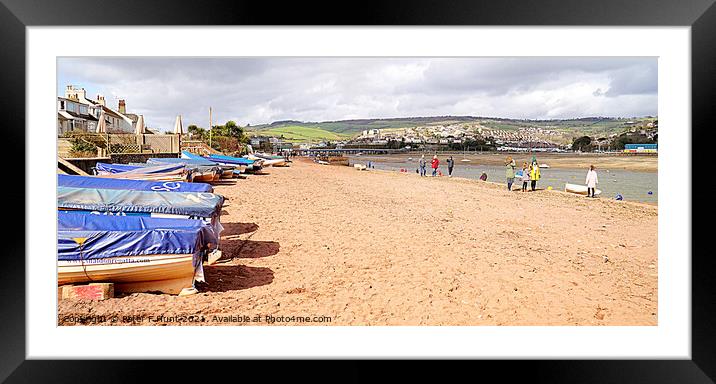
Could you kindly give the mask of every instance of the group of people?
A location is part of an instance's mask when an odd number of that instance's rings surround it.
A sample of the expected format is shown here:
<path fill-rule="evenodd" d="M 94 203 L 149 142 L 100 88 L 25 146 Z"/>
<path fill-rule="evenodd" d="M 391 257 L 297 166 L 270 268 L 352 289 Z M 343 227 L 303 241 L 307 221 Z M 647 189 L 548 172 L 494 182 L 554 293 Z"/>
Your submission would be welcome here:
<path fill-rule="evenodd" d="M 530 165 L 524 161 L 522 168 L 520 178 L 522 182 L 522 191 L 525 192 L 528 190 L 528 184 L 531 184 L 531 190 L 535 192 L 537 181 L 541 178 L 539 165 L 534 157 Z M 517 174 L 516 169 L 516 161 L 511 157 L 507 157 L 505 165 L 506 167 L 506 172 L 507 186 L 508 190 L 512 190 L 512 185 L 513 185 Z"/>
<path fill-rule="evenodd" d="M 442 174 L 441 173 L 438 168 L 439 168 L 440 162 L 436 155 L 434 155 L 431 161 L 432 175 L 434 177 Z M 427 162 L 423 154 L 419 160 L 419 166 L 418 171 L 421 177 L 423 176 L 427 176 Z M 447 161 L 448 173 L 448 177 L 452 177 L 452 173 L 454 168 L 454 161 L 452 156 L 450 156 Z"/>
<path fill-rule="evenodd" d="M 522 182 L 521 192 L 526 192 L 530 189 L 535 192 L 537 183 L 541 176 L 539 164 L 533 155 L 531 163 L 524 162 L 519 177 Z M 507 186 L 508 190 L 512 190 L 512 187 L 518 174 L 516 162 L 510 155 L 505 162 Z M 598 180 L 596 171 L 594 165 L 590 165 L 585 182 L 587 185 L 588 190 L 587 197 L 595 197 L 595 191 Z M 432 169 L 432 176 L 442 175 L 439 170 L 440 161 L 435 154 L 431 161 L 430 165 Z M 427 176 L 427 161 L 424 154 L 419 160 L 419 166 L 417 171 L 421 176 Z M 452 177 L 455 162 L 452 156 L 447 159 L 448 177 Z M 484 171 L 479 179 L 483 181 L 487 181 L 487 175 Z"/>

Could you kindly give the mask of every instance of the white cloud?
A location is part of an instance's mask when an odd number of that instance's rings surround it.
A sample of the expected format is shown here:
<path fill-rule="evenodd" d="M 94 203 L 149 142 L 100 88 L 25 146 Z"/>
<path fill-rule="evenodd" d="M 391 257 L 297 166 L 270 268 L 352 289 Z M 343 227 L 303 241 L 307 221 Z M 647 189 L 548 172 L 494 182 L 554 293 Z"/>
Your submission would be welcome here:
<path fill-rule="evenodd" d="M 258 124 L 281 120 L 319 121 L 364 118 L 446 115 L 466 115 L 538 119 L 595 116 L 637 116 L 657 114 L 657 58 L 61 58 L 58 71 L 58 92 L 62 92 L 67 83 L 90 88 L 107 96 L 109 100 L 126 99 L 129 112 L 143 114 L 149 126 L 170 130 L 176 115 L 183 114 L 185 124 L 208 125 L 208 107 L 213 106 L 215 123 L 233 119 L 241 124 Z"/>

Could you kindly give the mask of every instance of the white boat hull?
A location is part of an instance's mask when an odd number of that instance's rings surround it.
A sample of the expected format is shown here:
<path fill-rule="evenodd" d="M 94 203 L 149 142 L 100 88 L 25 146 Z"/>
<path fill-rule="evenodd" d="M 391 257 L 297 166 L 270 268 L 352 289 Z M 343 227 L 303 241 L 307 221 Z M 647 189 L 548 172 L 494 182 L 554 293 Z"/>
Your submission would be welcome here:
<path fill-rule="evenodd" d="M 115 284 L 115 290 L 122 292 L 160 292 L 172 294 L 178 294 L 184 288 L 192 287 L 195 276 L 194 255 L 190 254 L 170 254 L 168 255 L 125 256 L 108 259 L 103 259 L 101 263 L 94 263 L 85 260 L 84 266 L 81 261 L 58 261 L 58 285 L 91 283 L 92 282 L 110 282 Z"/>
<path fill-rule="evenodd" d="M 588 192 L 587 186 L 567 183 L 566 185 L 565 183 L 565 192 L 567 192 L 586 196 Z M 603 192 L 599 189 L 595 189 L 595 195 L 599 195 Z"/>

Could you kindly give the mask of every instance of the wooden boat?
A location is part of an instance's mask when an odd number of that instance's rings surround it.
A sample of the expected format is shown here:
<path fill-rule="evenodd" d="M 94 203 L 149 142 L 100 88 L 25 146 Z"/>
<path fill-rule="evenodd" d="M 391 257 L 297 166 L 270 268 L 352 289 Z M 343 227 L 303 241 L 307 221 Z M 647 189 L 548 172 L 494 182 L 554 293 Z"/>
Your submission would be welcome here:
<path fill-rule="evenodd" d="M 193 182 L 202 182 L 206 183 L 211 182 L 215 180 L 215 173 L 213 172 L 197 172 L 193 174 Z"/>
<path fill-rule="evenodd" d="M 588 186 L 567 183 L 565 185 L 565 192 L 567 192 L 586 196 L 588 192 L 587 187 Z M 595 195 L 599 195 L 603 192 L 599 189 L 595 189 Z"/>
<path fill-rule="evenodd" d="M 206 252 L 215 247 L 217 239 L 209 225 L 200 220 L 167 219 L 133 216 L 111 216 L 65 213 L 58 215 L 58 252 L 57 256 L 58 286 L 96 282 L 110 282 L 115 284 L 115 289 L 122 292 L 157 292 L 177 294 L 185 288 L 192 288 L 194 281 L 204 281 L 202 262 Z M 181 253 L 172 253 L 181 248 Z"/>
<path fill-rule="evenodd" d="M 171 294 L 177 294 L 184 288 L 192 287 L 195 275 L 194 260 L 194 254 L 166 254 L 164 255 L 138 256 L 121 257 L 105 259 L 103 263 L 87 263 L 71 261 L 58 261 L 58 285 L 90 283 L 95 282 L 113 282 L 117 291 L 130 293 L 137 292 L 159 292 Z"/>
<path fill-rule="evenodd" d="M 104 178 L 123 179 L 153 181 L 172 181 L 176 182 L 187 181 L 188 177 L 188 173 L 183 165 L 163 165 L 139 166 L 120 164 L 115 164 L 97 163 L 95 168 L 96 176 Z"/>

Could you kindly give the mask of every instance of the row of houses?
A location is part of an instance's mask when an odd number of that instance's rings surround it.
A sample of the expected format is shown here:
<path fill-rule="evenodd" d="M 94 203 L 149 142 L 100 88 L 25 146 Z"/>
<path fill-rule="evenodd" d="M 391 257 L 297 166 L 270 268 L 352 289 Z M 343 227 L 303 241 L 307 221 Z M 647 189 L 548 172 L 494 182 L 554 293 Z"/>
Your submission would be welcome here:
<path fill-rule="evenodd" d="M 104 96 L 98 94 L 96 100 L 88 99 L 85 88 L 78 88 L 72 85 L 67 85 L 64 97 L 57 97 L 57 123 L 58 135 L 62 136 L 70 132 L 95 132 L 100 118 L 104 112 L 107 133 L 134 133 L 139 116 L 135 114 L 126 112 L 126 100 L 118 100 L 117 110 L 107 106 Z"/>

